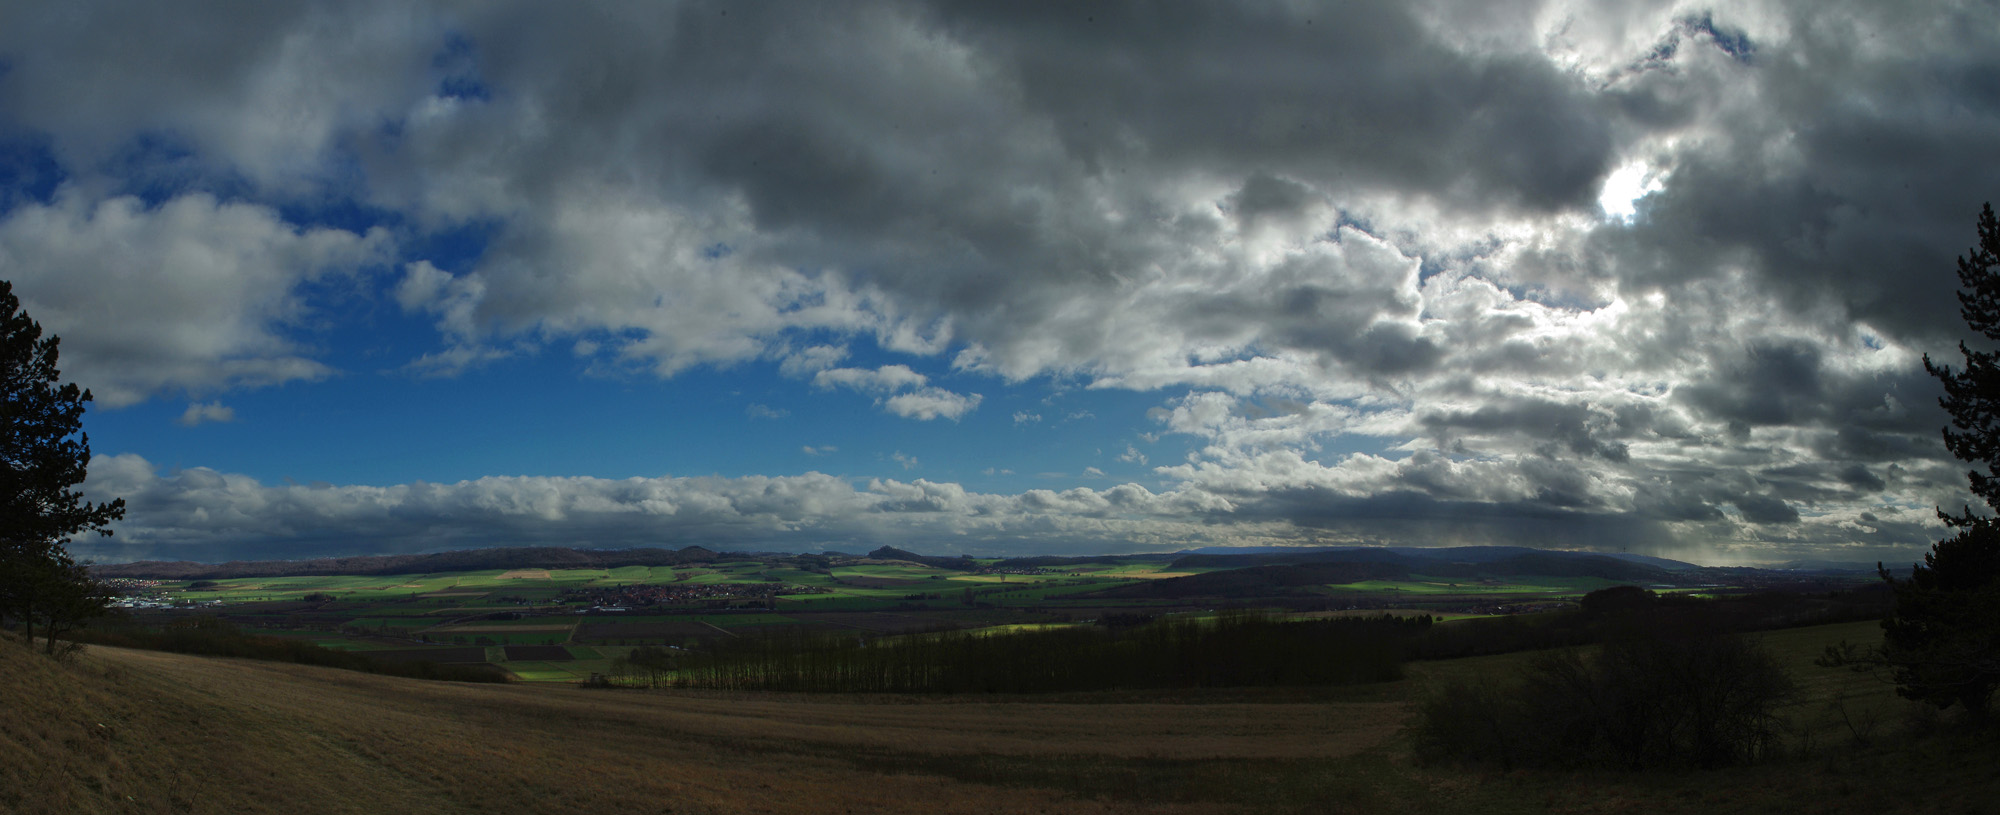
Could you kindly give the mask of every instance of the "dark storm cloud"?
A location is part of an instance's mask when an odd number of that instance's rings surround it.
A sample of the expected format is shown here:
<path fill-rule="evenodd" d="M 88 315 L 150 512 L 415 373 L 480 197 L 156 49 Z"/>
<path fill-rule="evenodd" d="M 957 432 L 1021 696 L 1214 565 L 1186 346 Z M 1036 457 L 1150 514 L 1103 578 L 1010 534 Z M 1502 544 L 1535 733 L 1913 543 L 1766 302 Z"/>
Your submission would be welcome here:
<path fill-rule="evenodd" d="M 1677 388 L 1673 396 L 1709 418 L 1742 429 L 1764 426 L 1794 426 L 1812 428 L 1808 442 L 1815 453 L 1828 459 L 1873 462 L 1946 457 L 1937 435 L 1946 418 L 1935 406 L 1942 390 L 1936 381 L 1919 370 L 1904 370 L 1888 375 L 1870 371 L 1846 372 L 1829 368 L 1822 349 L 1796 341 L 1785 343 L 1756 343 L 1739 355 L 1723 356 L 1699 378 Z"/>
<path fill-rule="evenodd" d="M 1368 2 L 1322 7 L 1253 3 L 1163 6 L 1132 2 L 1092 4 L 1036 3 L 942 4 L 938 13 L 948 30 L 994 55 L 999 70 L 1019 88 L 1027 107 L 1057 124 L 1066 147 L 1091 167 L 1112 170 L 1133 160 L 1166 168 L 1245 173 L 1276 165 L 1334 186 L 1367 185 L 1449 196 L 1463 203 L 1555 209 L 1587 202 L 1611 158 L 1610 125 L 1584 86 L 1531 52 L 1470 54 L 1450 48 L 1416 20 L 1410 3 Z"/>
<path fill-rule="evenodd" d="M 1645 409 L 1607 410 L 1590 405 L 1528 398 L 1495 400 L 1470 411 L 1420 413 L 1418 422 L 1446 448 L 1461 434 L 1504 437 L 1522 436 L 1555 444 L 1576 455 L 1595 456 L 1618 462 L 1629 459 L 1629 448 L 1623 440 L 1648 429 L 1649 418 Z"/>
<path fill-rule="evenodd" d="M 1855 488 L 1871 492 L 1879 492 L 1886 488 L 1887 484 L 1863 465 L 1853 464 L 1842 469 L 1838 475 L 1841 481 Z"/>
<path fill-rule="evenodd" d="M 1424 545 L 1502 545 L 1661 554 L 1673 552 L 1680 546 L 1674 533 L 1658 521 L 1633 515 L 1576 511 L 1562 506 L 1443 500 L 1420 492 L 1386 492 L 1362 498 L 1309 490 L 1275 492 L 1254 498 L 1255 503 L 1235 514 L 1281 518 L 1333 541 L 1395 545 L 1421 540 Z"/>
<path fill-rule="evenodd" d="M 1780 499 L 1766 495 L 1745 495 L 1736 497 L 1730 500 L 1750 522 L 1758 524 L 1793 524 L 1799 521 L 1800 517 L 1797 511 Z"/>
<path fill-rule="evenodd" d="M 1130 301 L 1149 268 L 1199 286 L 1258 276 L 1264 270 L 1239 258 L 1191 263 L 1187 249 L 1276 221 L 1307 235 L 1328 231 L 1327 191 L 1417 192 L 1462 208 L 1551 210 L 1586 203 L 1610 161 L 1610 126 L 1584 85 L 1531 52 L 1467 53 L 1447 47 L 1397 3 L 1354 5 L 1324 18 L 1279 5 L 1180 7 L 963 6 L 753 7 L 693 3 L 669 8 L 596 7 L 545 15 L 511 10 L 475 15 L 467 25 L 498 103 L 457 107 L 454 118 L 377 157 L 387 191 L 410 172 L 485 183 L 495 156 L 512 165 L 486 206 L 520 205 L 552 215 L 513 226 L 495 258 L 528 270 L 561 253 L 561 204 L 637 179 L 642 202 L 669 208 L 702 207 L 720 195 L 743 203 L 746 259 L 842 272 L 842 282 L 880 292 L 876 317 L 948 324 L 952 339 L 979 345 L 1011 376 L 1102 362 L 1115 369 L 1158 342 L 1066 315 L 1078 296 Z M 1418 373 L 1440 358 L 1436 347 L 1406 327 L 1377 324 L 1376 292 L 1305 282 L 1234 314 L 1233 328 L 1167 340 L 1300 349 L 1365 374 Z M 477 315 L 497 327 L 552 314 L 545 286 L 495 262 Z M 645 324 L 670 354 L 686 343 L 668 324 Z M 1235 230 L 1212 221 L 1199 205 L 1235 208 Z M 1231 312 L 1230 304 L 1189 299 L 1169 309 Z M 1209 202 L 1188 201 L 1191 183 L 1224 185 Z M 434 207 L 461 207 L 434 190 L 422 193 Z M 497 141 L 490 127 L 534 135 Z M 507 111 L 510 97 L 534 102 Z"/>
<path fill-rule="evenodd" d="M 1676 395 L 1711 416 L 1723 421 L 1748 425 L 1784 425 L 1797 423 L 1824 409 L 1824 385 L 1821 379 L 1819 348 L 1799 343 L 1782 345 L 1755 345 L 1726 368 L 1716 371 L 1712 380 L 1681 387 Z"/>
<path fill-rule="evenodd" d="M 2000 33 L 1970 7 L 1941 4 L 1919 14 L 1871 2 L 1793 7 L 1786 40 L 1757 50 L 1755 60 L 1714 59 L 1670 73 L 1642 74 L 1643 94 L 1690 98 L 1707 112 L 1679 117 L 1704 119 L 1707 139 L 1700 148 L 1675 151 L 1667 189 L 1646 201 L 1643 218 L 1627 231 L 1600 231 L 1593 240 L 1606 266 L 1628 284 L 1654 287 L 1744 269 L 1800 310 L 1823 309 L 1927 342 L 1956 330 L 1956 304 L 1949 298 L 1951 258 L 1969 242 L 1971 218 L 2000 185 L 2000 170 L 1987 157 L 2000 131 Z M 1914 277 L 1935 283 L 1898 285 Z"/>

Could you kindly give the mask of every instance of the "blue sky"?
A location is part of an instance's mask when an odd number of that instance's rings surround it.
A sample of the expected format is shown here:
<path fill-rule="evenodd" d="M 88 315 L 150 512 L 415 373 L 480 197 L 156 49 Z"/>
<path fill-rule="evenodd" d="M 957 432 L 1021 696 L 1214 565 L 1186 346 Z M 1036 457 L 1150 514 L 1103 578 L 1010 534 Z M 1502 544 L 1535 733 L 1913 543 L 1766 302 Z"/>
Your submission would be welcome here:
<path fill-rule="evenodd" d="M 1951 264 L 2000 178 L 1996 31 L 1967 6 L 1906 15 L 1864 4 L 1526 3 L 1225 4 L 478 4 L 6 4 L 0 39 L 0 274 L 63 345 L 64 373 L 93 390 L 91 496 L 129 501 L 116 535 L 73 545 L 99 560 L 296 557 L 510 545 L 679 546 L 803 551 L 893 544 L 940 554 L 1082 553 L 1214 546 L 1503 544 L 1643 552 L 1713 564 L 1912 559 L 1941 533 L 1932 509 L 1971 503 L 1920 357 L 1950 358 L 1959 334 Z"/>
<path fill-rule="evenodd" d="M 232 419 L 183 424 L 188 403 L 152 401 L 120 409 L 94 411 L 88 428 L 97 449 L 135 451 L 166 467 L 208 466 L 272 483 L 322 481 L 383 486 L 410 480 L 459 481 L 495 474 L 623 478 L 681 474 L 736 476 L 817 471 L 841 475 L 945 478 L 982 491 L 1018 491 L 1131 481 L 1156 485 L 1161 480 L 1141 463 L 1120 460 L 1130 446 L 1173 457 L 1188 444 L 1158 437 L 1161 428 L 1144 414 L 1157 401 L 1126 391 L 1036 388 L 946 375 L 942 384 L 965 378 L 985 397 L 977 410 L 957 420 L 917 422 L 883 412 L 866 395 L 829 391 L 780 375 L 773 364 L 748 363 L 728 369 L 691 371 L 664 381 L 644 373 L 598 372 L 566 353 L 502 362 L 447 379 L 423 379 L 365 366 L 380 354 L 363 352 L 350 357 L 338 354 L 324 358 L 344 372 L 319 382 L 292 383 L 211 402 L 228 406 Z"/>

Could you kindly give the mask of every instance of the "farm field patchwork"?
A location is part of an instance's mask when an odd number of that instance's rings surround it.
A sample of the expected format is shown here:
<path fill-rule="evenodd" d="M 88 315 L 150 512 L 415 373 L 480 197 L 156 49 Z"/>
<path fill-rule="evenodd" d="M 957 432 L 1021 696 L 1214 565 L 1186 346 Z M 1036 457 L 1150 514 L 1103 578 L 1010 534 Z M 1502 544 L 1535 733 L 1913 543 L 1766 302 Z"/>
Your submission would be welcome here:
<path fill-rule="evenodd" d="M 1619 581 L 1594 577 L 1409 575 L 1407 579 L 1377 579 L 1284 588 L 1272 597 L 1105 595 L 1106 590 L 1149 585 L 1227 570 L 1221 566 L 1178 566 L 1173 559 L 1061 562 L 1045 567 L 985 559 L 919 558 L 926 561 L 772 556 L 732 558 L 667 566 L 619 566 L 612 568 L 516 568 L 430 573 L 352 576 L 325 575 L 154 581 L 147 590 L 158 608 L 134 612 L 143 620 L 211 614 L 251 631 L 308 639 L 327 647 L 376 653 L 458 653 L 453 649 L 598 646 L 621 651 L 637 647 L 680 647 L 783 630 L 889 636 L 950 629 L 1057 625 L 1111 618 L 1213 612 L 1216 608 L 1264 608 L 1301 615 L 1397 607 L 1443 617 L 1545 609 Z M 546 667 L 566 660 L 494 659 L 526 680 L 573 681 L 574 667 Z"/>

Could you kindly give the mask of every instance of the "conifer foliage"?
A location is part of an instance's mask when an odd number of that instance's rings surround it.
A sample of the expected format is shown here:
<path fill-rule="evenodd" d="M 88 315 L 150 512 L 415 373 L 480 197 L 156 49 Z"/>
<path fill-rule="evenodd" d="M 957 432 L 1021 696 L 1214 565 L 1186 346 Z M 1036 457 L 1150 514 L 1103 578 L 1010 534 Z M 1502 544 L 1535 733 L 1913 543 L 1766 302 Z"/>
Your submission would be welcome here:
<path fill-rule="evenodd" d="M 1897 579 L 1886 567 L 1880 570 L 1897 598 L 1894 611 L 1883 623 L 1885 637 L 1881 657 L 1894 674 L 1901 695 L 1946 709 L 1959 704 L 1972 715 L 1983 718 L 2000 679 L 2000 522 L 1965 509 L 1956 515 L 1939 514 L 1956 533 L 1935 545 L 1907 579 Z M 2000 360 L 2000 351 L 1975 350 L 1960 342 L 1964 365 L 1959 371 L 1924 358 L 1926 370 L 1943 384 L 1946 394 L 1939 402 L 1952 417 L 1952 426 L 1942 430 L 1945 443 L 1954 456 L 1973 465 L 1968 474 L 1971 490 L 1995 510 L 2000 510 Z M 1988 203 L 1977 221 L 1979 244 L 1958 261 L 1961 315 L 1971 329 L 1989 341 L 2000 344 L 2000 224 Z"/>
<path fill-rule="evenodd" d="M 1951 415 L 1954 427 L 1942 430 L 1946 446 L 1957 457 L 1976 466 L 1968 472 L 1971 490 L 1994 508 L 2000 509 L 2000 480 L 1993 471 L 2000 460 L 2000 351 L 1974 351 L 1962 341 L 1958 345 L 1965 364 L 1959 372 L 1924 357 L 1925 369 L 1942 383 L 1947 393 L 1939 402 Z M 1978 219 L 1979 245 L 1970 250 L 1970 257 L 1958 257 L 1958 274 L 1962 288 L 1958 294 L 1962 317 L 1973 331 L 1992 341 L 2000 344 L 2000 226 L 1989 203 Z"/>
<path fill-rule="evenodd" d="M 56 636 L 83 620 L 103 613 L 108 596 L 69 554 L 66 545 L 78 534 L 93 532 L 109 535 L 108 524 L 124 516 L 123 498 L 103 504 L 90 503 L 74 488 L 84 480 L 90 456 L 88 439 L 80 425 L 90 392 L 61 382 L 57 365 L 59 340 L 56 336 L 43 337 L 41 327 L 23 311 L 10 283 L 0 280 L 0 616 L 22 627 L 30 646 L 39 626 L 49 652 L 56 651 Z"/>

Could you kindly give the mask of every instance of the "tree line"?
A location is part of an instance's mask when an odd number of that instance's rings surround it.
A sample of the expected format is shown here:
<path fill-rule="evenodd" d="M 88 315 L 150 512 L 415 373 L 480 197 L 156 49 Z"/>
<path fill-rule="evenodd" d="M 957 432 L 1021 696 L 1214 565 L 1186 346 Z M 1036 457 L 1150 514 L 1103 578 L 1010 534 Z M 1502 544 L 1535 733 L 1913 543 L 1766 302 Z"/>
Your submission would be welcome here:
<path fill-rule="evenodd" d="M 1068 626 L 1000 633 L 956 631 L 881 637 L 859 633 L 830 633 L 793 629 L 713 641 L 693 649 L 638 649 L 620 661 L 617 671 L 628 683 L 705 689 L 878 693 L 1032 693 L 1148 688 L 1204 688 L 1291 685 L 1329 685 L 1389 681 L 1400 678 L 1406 645 L 1431 625 L 1429 616 L 1287 620 L 1256 613 L 1232 613 L 1210 619 L 1168 619 L 1134 627 Z"/>
<path fill-rule="evenodd" d="M 454 664 L 423 661 L 393 661 L 372 659 L 366 652 L 329 649 L 308 640 L 246 633 L 233 624 L 213 616 L 181 618 L 160 626 L 140 625 L 127 618 L 95 622 L 74 632 L 79 642 L 206 656 L 252 659 L 327 667 L 420 679 L 469 682 L 502 683 L 509 681 L 505 671 L 491 664 Z"/>

